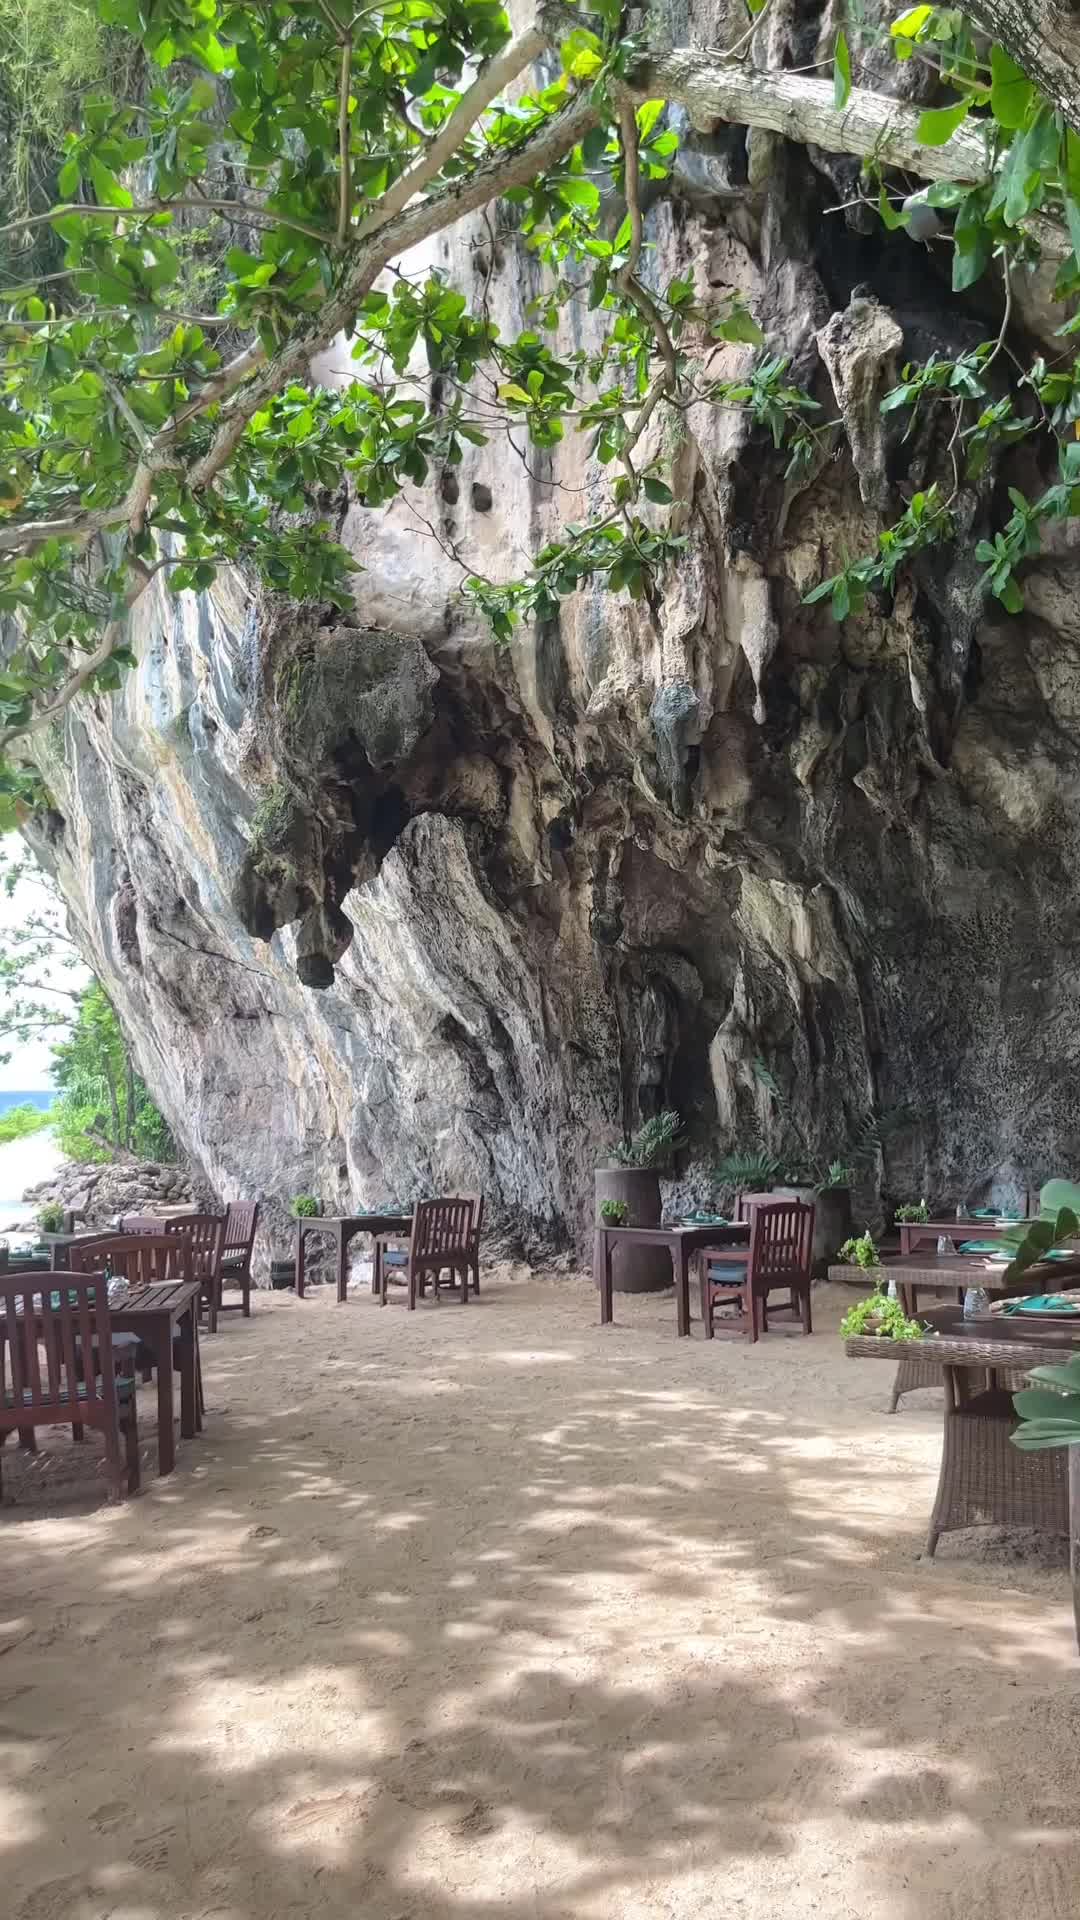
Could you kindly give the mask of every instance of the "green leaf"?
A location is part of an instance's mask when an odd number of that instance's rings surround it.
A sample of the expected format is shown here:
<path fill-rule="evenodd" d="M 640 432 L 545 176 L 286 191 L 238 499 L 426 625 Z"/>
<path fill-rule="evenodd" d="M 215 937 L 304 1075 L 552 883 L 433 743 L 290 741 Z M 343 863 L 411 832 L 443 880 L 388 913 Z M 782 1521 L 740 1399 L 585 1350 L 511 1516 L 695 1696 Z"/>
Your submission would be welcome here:
<path fill-rule="evenodd" d="M 882 185 L 879 192 L 878 210 L 883 223 L 888 231 L 895 231 L 901 228 L 906 228 L 908 221 L 908 215 L 902 210 L 898 212 L 893 208 L 884 185 Z"/>
<path fill-rule="evenodd" d="M 1003 128 L 1010 130 L 1020 128 L 1026 120 L 1034 95 L 1034 86 L 1027 76 L 1002 48 L 995 44 L 991 50 L 991 69 L 992 77 L 990 105 L 994 117 Z"/>
<path fill-rule="evenodd" d="M 952 281 L 954 291 L 960 292 L 975 284 L 988 266 L 993 250 L 993 239 L 985 220 L 986 194 L 982 191 L 976 191 L 967 197 L 960 209 L 954 227 L 954 245 Z"/>
<path fill-rule="evenodd" d="M 963 100 L 949 107 L 924 111 L 920 117 L 915 136 L 922 145 L 939 146 L 945 145 L 968 116 L 970 102 Z"/>
<path fill-rule="evenodd" d="M 1024 607 L 1024 601 L 1023 596 L 1015 580 L 1010 574 L 1001 587 L 995 589 L 995 595 L 1007 611 L 1014 614 L 1022 611 Z"/>
<path fill-rule="evenodd" d="M 764 333 L 751 313 L 740 304 L 735 304 L 728 315 L 714 323 L 711 329 L 712 336 L 725 341 L 760 346 L 764 344 Z"/>
<path fill-rule="evenodd" d="M 498 387 L 498 397 L 505 400 L 509 400 L 521 405 L 530 406 L 532 402 L 531 397 L 521 386 L 514 383 L 509 383 Z"/>
<path fill-rule="evenodd" d="M 935 11 L 934 6 L 923 4 L 910 9 L 893 22 L 890 29 L 891 35 L 895 38 L 917 39 Z"/>
<path fill-rule="evenodd" d="M 834 106 L 838 111 L 847 105 L 852 89 L 852 73 L 849 47 L 845 33 L 841 28 L 837 35 L 834 54 Z"/>
<path fill-rule="evenodd" d="M 1065 201 L 1065 210 L 1070 238 L 1078 267 L 1080 267 L 1080 205 L 1069 195 Z"/>
<path fill-rule="evenodd" d="M 70 157 L 61 168 L 59 172 L 57 181 L 59 193 L 64 200 L 71 200 L 78 190 L 81 180 L 81 170 L 78 160 Z"/>
<path fill-rule="evenodd" d="M 643 484 L 644 491 L 648 500 L 656 504 L 664 505 L 671 504 L 674 496 L 671 490 L 664 482 L 652 477 L 645 477 Z"/>
<path fill-rule="evenodd" d="M 556 188 L 559 197 L 568 205 L 582 208 L 589 212 L 594 213 L 598 211 L 600 202 L 599 188 L 590 180 L 578 177 L 565 177 L 558 180 Z"/>

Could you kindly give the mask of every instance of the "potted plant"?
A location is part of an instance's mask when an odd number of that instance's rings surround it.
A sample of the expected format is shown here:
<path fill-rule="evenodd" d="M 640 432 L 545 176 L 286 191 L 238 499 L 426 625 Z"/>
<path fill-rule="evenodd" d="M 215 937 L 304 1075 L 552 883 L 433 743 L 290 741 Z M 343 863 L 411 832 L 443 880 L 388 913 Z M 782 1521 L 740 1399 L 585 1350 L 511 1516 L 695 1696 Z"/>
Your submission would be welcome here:
<path fill-rule="evenodd" d="M 889 1299 L 879 1286 L 874 1292 L 851 1307 L 841 1322 L 839 1331 L 842 1338 L 865 1337 L 887 1338 L 901 1343 L 922 1339 L 924 1331 L 923 1324 L 907 1316 L 899 1299 Z"/>
<path fill-rule="evenodd" d="M 735 1197 L 741 1193 L 769 1191 L 780 1172 L 781 1164 L 778 1158 L 761 1149 L 749 1151 L 736 1150 L 725 1156 L 713 1169 L 713 1178 L 718 1187 Z"/>
<path fill-rule="evenodd" d="M 290 1211 L 294 1218 L 300 1219 L 318 1217 L 321 1212 L 320 1203 L 315 1197 L 309 1194 L 297 1194 L 290 1203 Z"/>
<path fill-rule="evenodd" d="M 617 1227 L 626 1224 L 629 1209 L 626 1201 L 608 1198 L 603 1201 L 600 1206 L 600 1217 L 606 1226 Z"/>
<path fill-rule="evenodd" d="M 610 1149 L 611 1165 L 595 1169 L 595 1199 L 598 1216 L 603 1217 L 604 1202 L 622 1203 L 626 1210 L 622 1226 L 656 1227 L 661 1221 L 660 1169 L 670 1165 L 673 1155 L 685 1143 L 679 1112 L 669 1109 L 652 1116 L 634 1135 L 625 1137 Z M 624 1292 L 654 1291 L 672 1284 L 671 1257 L 663 1247 L 622 1243 L 614 1249 L 612 1267 L 614 1289 Z"/>
<path fill-rule="evenodd" d="M 852 1264 L 865 1271 L 872 1271 L 879 1267 L 879 1252 L 868 1227 L 863 1235 L 857 1238 L 849 1238 L 838 1248 L 838 1259 L 845 1264 Z"/>
<path fill-rule="evenodd" d="M 37 1214 L 37 1223 L 41 1234 L 54 1234 L 64 1231 L 65 1210 L 60 1202 L 53 1201 L 43 1204 Z"/>
<path fill-rule="evenodd" d="M 894 1218 L 897 1225 L 904 1224 L 919 1224 L 926 1223 L 929 1218 L 927 1203 L 924 1199 L 917 1203 L 905 1203 L 897 1206 L 894 1210 Z"/>

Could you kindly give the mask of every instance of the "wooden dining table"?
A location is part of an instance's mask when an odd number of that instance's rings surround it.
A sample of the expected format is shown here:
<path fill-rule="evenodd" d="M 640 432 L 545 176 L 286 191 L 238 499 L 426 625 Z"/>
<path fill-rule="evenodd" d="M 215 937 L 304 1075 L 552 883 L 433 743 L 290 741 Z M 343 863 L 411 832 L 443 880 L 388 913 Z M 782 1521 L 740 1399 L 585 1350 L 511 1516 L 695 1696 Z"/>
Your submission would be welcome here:
<path fill-rule="evenodd" d="M 747 1221 L 721 1224 L 672 1225 L 651 1227 L 597 1225 L 594 1246 L 594 1278 L 600 1294 L 600 1321 L 603 1326 L 613 1321 L 613 1292 L 612 1251 L 617 1244 L 632 1244 L 664 1247 L 670 1252 L 676 1293 L 677 1327 L 679 1337 L 690 1337 L 689 1270 L 691 1255 L 705 1248 L 748 1248 L 752 1224 Z"/>
<path fill-rule="evenodd" d="M 296 1219 L 296 1245 L 295 1278 L 297 1296 L 303 1299 L 305 1290 L 305 1241 L 312 1232 L 326 1235 L 334 1241 L 337 1255 L 337 1303 L 345 1303 L 347 1296 L 348 1264 L 348 1247 L 354 1236 L 362 1231 L 375 1235 L 394 1235 L 408 1239 L 412 1232 L 414 1216 L 410 1213 L 360 1213 L 350 1216 L 303 1216 Z"/>
<path fill-rule="evenodd" d="M 947 1218 L 916 1222 L 906 1221 L 897 1223 L 901 1255 L 912 1253 L 927 1240 L 936 1244 L 939 1239 L 946 1239 L 956 1248 L 968 1241 L 1000 1241 L 1031 1224 L 1025 1219 L 1008 1219 L 998 1216 L 991 1219 L 963 1218 L 954 1215 Z"/>

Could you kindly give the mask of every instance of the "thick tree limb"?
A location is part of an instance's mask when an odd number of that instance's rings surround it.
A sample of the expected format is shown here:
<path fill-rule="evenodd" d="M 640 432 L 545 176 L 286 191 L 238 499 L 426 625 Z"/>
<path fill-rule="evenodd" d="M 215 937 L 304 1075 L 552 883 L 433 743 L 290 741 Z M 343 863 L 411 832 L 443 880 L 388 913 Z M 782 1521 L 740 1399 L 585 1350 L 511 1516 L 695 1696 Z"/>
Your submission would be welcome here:
<path fill-rule="evenodd" d="M 1048 99 L 1057 107 L 1074 128 L 1080 132 L 1080 14 L 1068 0 L 964 0 L 963 14 L 1006 49 Z"/>
<path fill-rule="evenodd" d="M 539 26 L 534 26 L 490 62 L 462 96 L 450 117 L 413 167 L 400 176 L 386 191 L 359 228 L 358 237 L 365 238 L 380 229 L 438 174 L 460 146 L 464 138 L 489 105 L 528 67 L 548 50 L 548 38 Z"/>

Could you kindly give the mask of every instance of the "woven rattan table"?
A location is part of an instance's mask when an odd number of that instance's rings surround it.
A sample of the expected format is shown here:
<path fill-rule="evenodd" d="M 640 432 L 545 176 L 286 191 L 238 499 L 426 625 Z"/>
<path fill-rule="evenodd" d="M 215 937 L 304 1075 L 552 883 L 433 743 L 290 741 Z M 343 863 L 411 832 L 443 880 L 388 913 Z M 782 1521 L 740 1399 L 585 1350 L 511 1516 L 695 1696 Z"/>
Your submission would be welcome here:
<path fill-rule="evenodd" d="M 1080 1647 L 1080 1463 L 1072 1465 L 1073 1448 L 1021 1453 L 1009 1440 L 1016 1421 L 1011 1395 L 1035 1366 L 1058 1363 L 1080 1349 L 1080 1325 L 1041 1326 L 1036 1336 L 1000 1316 L 971 1321 L 955 1306 L 934 1309 L 924 1316 L 933 1330 L 918 1344 L 919 1362 L 940 1372 L 945 1386 L 944 1442 L 938 1489 L 928 1533 L 926 1554 L 933 1556 L 942 1532 L 986 1524 L 1023 1527 L 1070 1536 L 1074 1611 Z M 897 1360 L 896 1343 L 879 1337 L 857 1336 L 844 1343 L 849 1357 Z"/>

